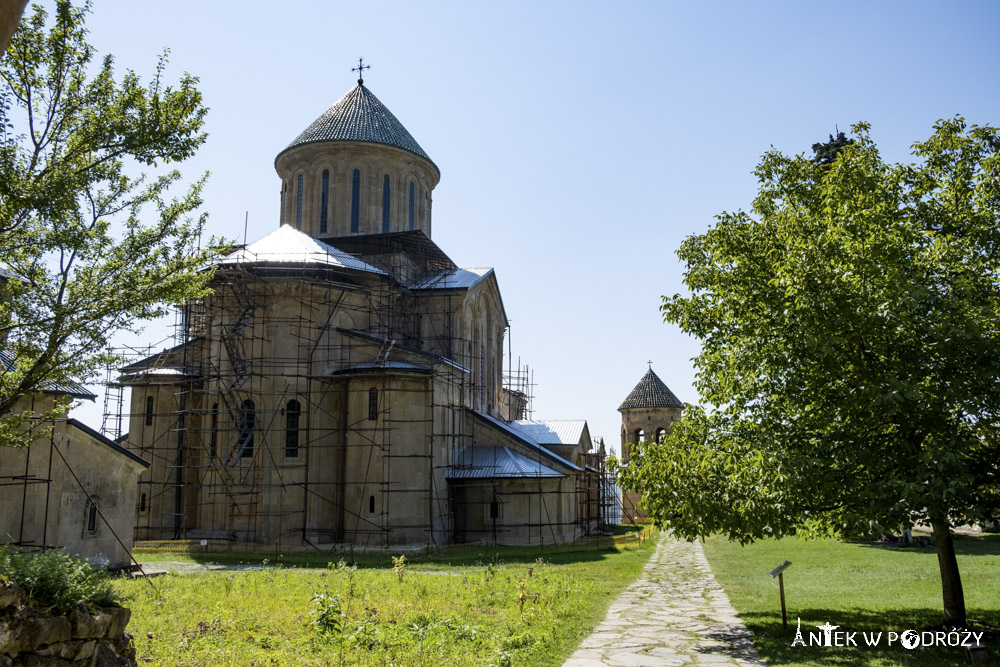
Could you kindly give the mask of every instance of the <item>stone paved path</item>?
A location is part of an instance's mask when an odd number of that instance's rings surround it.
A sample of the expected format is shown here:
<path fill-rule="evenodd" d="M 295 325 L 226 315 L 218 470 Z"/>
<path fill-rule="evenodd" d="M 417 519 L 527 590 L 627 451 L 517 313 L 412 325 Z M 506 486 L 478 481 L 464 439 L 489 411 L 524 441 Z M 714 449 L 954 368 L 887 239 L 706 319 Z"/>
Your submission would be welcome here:
<path fill-rule="evenodd" d="M 712 574 L 700 544 L 679 541 L 668 535 L 662 535 L 654 553 L 642 574 L 611 606 L 605 619 L 565 663 L 563 667 L 632 666 L 734 665 L 749 666 L 765 666 L 753 647 L 750 633 L 739 618 Z"/>

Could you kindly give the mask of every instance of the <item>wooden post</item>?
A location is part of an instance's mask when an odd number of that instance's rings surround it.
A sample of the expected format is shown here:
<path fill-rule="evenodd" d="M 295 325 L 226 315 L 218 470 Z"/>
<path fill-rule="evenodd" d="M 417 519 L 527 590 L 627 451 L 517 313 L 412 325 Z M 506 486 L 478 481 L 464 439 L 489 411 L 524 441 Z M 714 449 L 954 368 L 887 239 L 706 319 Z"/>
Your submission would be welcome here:
<path fill-rule="evenodd" d="M 787 631 L 787 616 L 784 589 L 783 580 L 783 571 L 789 567 L 792 563 L 789 561 L 785 561 L 769 573 L 770 578 L 778 577 L 779 583 L 779 588 L 782 619 L 783 629 Z"/>
<path fill-rule="evenodd" d="M 781 607 L 782 621 L 783 625 L 783 629 L 787 630 L 787 619 L 785 597 L 783 582 L 783 572 L 778 574 L 779 583 L 779 587 Z"/>

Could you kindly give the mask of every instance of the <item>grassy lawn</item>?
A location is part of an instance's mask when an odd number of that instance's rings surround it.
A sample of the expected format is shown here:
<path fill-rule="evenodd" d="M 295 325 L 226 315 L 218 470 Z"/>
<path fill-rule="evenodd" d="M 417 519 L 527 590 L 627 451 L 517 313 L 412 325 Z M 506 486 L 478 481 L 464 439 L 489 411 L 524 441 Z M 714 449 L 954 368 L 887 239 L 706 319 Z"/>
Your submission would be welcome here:
<path fill-rule="evenodd" d="M 605 615 L 608 606 L 639 573 L 650 555 L 655 539 L 586 548 L 522 548 L 485 551 L 481 548 L 417 559 L 395 570 L 390 559 L 371 559 L 362 568 L 328 562 L 329 556 L 318 566 L 316 558 L 287 558 L 254 571 L 227 570 L 195 574 L 168 574 L 148 580 L 118 581 L 114 584 L 134 613 L 128 629 L 134 635 L 140 664 L 187 665 L 559 665 Z M 248 556 L 160 554 L 155 559 L 248 563 Z"/>
<path fill-rule="evenodd" d="M 718 536 L 706 541 L 704 549 L 716 577 L 754 636 L 754 643 L 762 657 L 771 665 L 967 665 L 964 648 L 903 648 L 898 640 L 888 649 L 888 632 L 939 630 L 943 614 L 938 567 L 934 547 L 897 548 L 865 544 L 789 539 L 765 541 L 743 547 Z M 984 642 L 991 652 L 991 664 L 997 664 L 1000 651 L 1000 534 L 975 537 L 956 537 L 956 546 L 971 629 L 987 632 Z M 840 626 L 838 631 L 857 631 L 857 647 L 792 646 L 797 618 L 801 618 L 802 630 L 808 643 L 808 632 L 818 632 L 815 627 L 826 623 Z M 767 573 L 786 559 L 794 564 L 785 572 L 785 589 L 790 629 L 782 630 L 777 579 L 768 578 Z M 884 632 L 879 649 L 864 645 L 861 632 Z"/>

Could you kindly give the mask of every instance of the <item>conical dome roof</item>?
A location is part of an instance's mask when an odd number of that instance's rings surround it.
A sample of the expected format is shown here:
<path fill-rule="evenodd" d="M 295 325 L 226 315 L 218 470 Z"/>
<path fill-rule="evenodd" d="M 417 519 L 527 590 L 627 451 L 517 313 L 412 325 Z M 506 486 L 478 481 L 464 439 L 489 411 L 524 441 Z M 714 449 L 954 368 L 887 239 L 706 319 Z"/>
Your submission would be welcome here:
<path fill-rule="evenodd" d="M 360 82 L 336 102 L 278 154 L 278 158 L 289 150 L 302 145 L 321 142 L 353 141 L 381 144 L 398 148 L 412 153 L 434 164 L 427 154 L 394 115 Z"/>
<path fill-rule="evenodd" d="M 642 408 L 682 408 L 683 404 L 679 400 L 654 372 L 650 369 L 639 382 L 618 409 L 619 411 Z"/>

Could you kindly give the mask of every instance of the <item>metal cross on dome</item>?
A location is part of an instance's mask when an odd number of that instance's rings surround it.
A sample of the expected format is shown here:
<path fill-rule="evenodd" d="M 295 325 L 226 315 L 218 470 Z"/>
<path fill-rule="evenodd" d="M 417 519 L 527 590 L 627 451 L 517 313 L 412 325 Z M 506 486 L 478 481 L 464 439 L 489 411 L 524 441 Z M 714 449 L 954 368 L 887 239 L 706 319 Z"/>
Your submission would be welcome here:
<path fill-rule="evenodd" d="M 363 70 L 370 69 L 370 65 L 363 65 L 363 58 L 359 58 L 359 64 L 357 68 L 352 68 L 351 71 L 358 71 L 359 75 L 358 84 L 363 84 Z"/>

